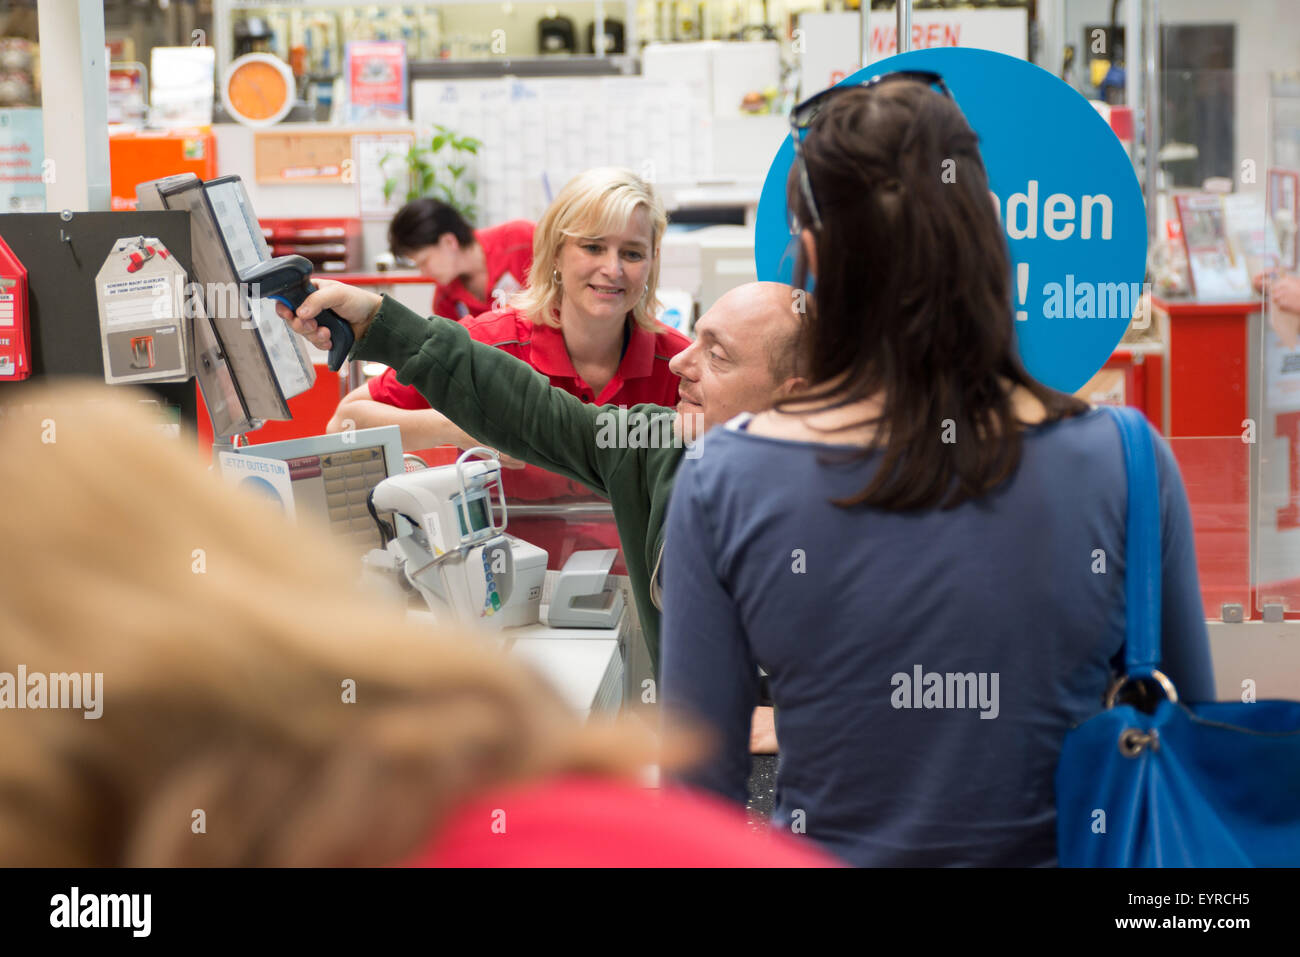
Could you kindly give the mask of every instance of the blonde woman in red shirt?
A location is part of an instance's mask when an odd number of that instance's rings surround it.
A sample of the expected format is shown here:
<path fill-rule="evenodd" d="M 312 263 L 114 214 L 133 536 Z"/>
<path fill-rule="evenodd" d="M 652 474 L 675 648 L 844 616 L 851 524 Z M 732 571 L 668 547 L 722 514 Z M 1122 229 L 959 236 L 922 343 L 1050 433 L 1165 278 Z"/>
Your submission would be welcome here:
<path fill-rule="evenodd" d="M 687 337 L 656 320 L 660 249 L 668 218 L 653 187 L 630 170 L 598 167 L 578 175 L 565 186 L 538 222 L 533 237 L 533 256 L 527 286 L 511 298 L 509 306 L 463 321 L 472 338 L 508 352 L 547 376 L 551 384 L 589 403 L 629 406 L 646 403 L 672 407 L 678 403 L 678 379 L 668 362 L 691 343 Z M 422 451 L 432 465 L 453 460 L 449 455 L 424 451 L 447 445 L 462 449 L 481 444 L 436 410 L 411 385 L 400 383 L 391 368 L 343 398 L 328 426 L 329 432 L 398 424 L 406 451 Z M 612 524 L 579 524 L 535 518 L 512 521 L 512 533 L 549 551 L 551 568 L 558 568 L 574 549 L 619 547 Z M 590 492 L 569 480 L 530 466 L 505 476 L 505 490 L 511 501 L 530 503 L 590 500 Z"/>

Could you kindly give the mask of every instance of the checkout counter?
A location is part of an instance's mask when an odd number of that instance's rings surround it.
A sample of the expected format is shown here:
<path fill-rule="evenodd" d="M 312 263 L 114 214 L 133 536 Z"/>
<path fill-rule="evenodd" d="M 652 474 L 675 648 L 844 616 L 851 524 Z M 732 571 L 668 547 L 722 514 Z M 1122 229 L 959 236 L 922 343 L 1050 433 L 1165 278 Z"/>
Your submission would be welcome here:
<path fill-rule="evenodd" d="M 500 478 L 500 463 L 489 449 L 470 449 L 453 464 L 423 469 L 381 481 L 370 495 L 371 512 L 390 510 L 407 522 L 407 529 L 391 528 L 391 541 L 367 555 L 367 567 L 412 586 L 427 606 L 407 613 L 414 619 L 469 628 L 545 676 L 577 714 L 614 713 L 623 705 L 629 679 L 629 601 L 609 574 L 617 552 L 613 549 L 574 552 L 559 571 L 546 571 L 546 551 L 506 534 L 508 509 Z"/>
<path fill-rule="evenodd" d="M 358 571 L 376 583 L 386 600 L 406 603 L 409 620 L 436 628 L 455 628 L 491 644 L 540 673 L 581 717 L 618 711 L 638 680 L 640 655 L 634 654 L 640 635 L 625 587 L 610 573 L 617 554 L 613 549 L 574 552 L 561 570 L 547 570 L 547 552 L 506 532 L 509 511 L 501 485 L 501 465 L 490 449 L 470 449 L 449 465 L 407 471 L 396 425 L 241 447 L 233 452 L 244 462 L 267 458 L 285 463 L 291 476 L 292 508 L 324 516 L 339 543 L 358 556 Z"/>
<path fill-rule="evenodd" d="M 506 629 L 483 639 L 496 644 L 515 660 L 522 662 L 543 676 L 577 715 L 586 718 L 594 714 L 612 714 L 620 710 L 625 701 L 634 700 L 634 673 L 631 667 L 634 631 L 629 610 L 625 608 L 613 628 L 558 628 L 537 624 Z M 436 626 L 436 620 L 429 611 L 413 607 L 409 613 L 410 620 Z"/>
<path fill-rule="evenodd" d="M 261 493 L 277 495 L 288 514 L 312 514 L 325 521 L 341 547 L 357 555 L 357 575 L 386 580 L 395 600 L 418 605 L 412 616 L 497 643 L 544 674 L 579 714 L 618 709 L 624 700 L 636 619 L 623 587 L 610 576 L 616 549 L 573 553 L 562 568 L 548 573 L 546 551 L 507 534 L 508 512 L 496 453 L 480 448 L 464 453 L 452 464 L 408 472 L 397 426 L 248 444 L 246 433 L 260 433 L 267 423 L 293 419 L 288 400 L 313 391 L 317 376 L 302 341 L 276 316 L 270 296 L 291 307 L 312 291 L 310 262 L 297 256 L 274 258 L 239 176 L 204 181 L 189 173 L 137 186 L 142 210 L 183 210 L 189 214 L 193 282 L 188 293 L 171 280 L 183 272 L 155 240 L 128 237 L 104 269 L 122 267 L 129 276 L 113 286 L 135 291 L 142 281 L 202 298 L 172 303 L 168 328 L 181 342 L 181 368 L 123 359 L 112 367 L 130 382 L 198 380 L 214 438 L 215 463 L 232 481 L 253 483 Z M 123 322 L 100 304 L 100 324 L 111 347 Z M 346 353 L 342 338 L 328 368 L 337 371 Z M 230 295 L 203 296 L 216 288 Z M 342 321 L 327 312 L 320 321 Z M 149 257 L 134 250 L 143 243 Z"/>
<path fill-rule="evenodd" d="M 409 611 L 410 618 L 435 625 L 467 628 L 542 673 L 579 715 L 617 711 L 623 704 L 631 674 L 629 604 L 620 585 L 610 575 L 617 550 L 574 552 L 560 570 L 547 571 L 547 552 L 507 534 L 508 508 L 502 487 L 500 463 L 490 449 L 476 448 L 465 451 L 455 463 L 390 477 L 375 485 L 367 504 L 386 541 L 384 549 L 372 549 L 364 559 L 367 571 L 414 590 L 427 606 Z M 386 513 L 395 516 L 392 525 L 380 517 Z"/>
<path fill-rule="evenodd" d="M 407 471 L 396 425 L 351 432 L 245 446 L 234 452 L 244 462 L 266 458 L 287 464 L 291 478 L 292 508 L 324 516 L 337 540 L 358 557 L 358 571 L 376 583 L 385 600 L 406 603 L 410 620 L 436 628 L 455 628 L 493 645 L 542 674 L 579 716 L 619 711 L 644 666 L 636 666 L 646 656 L 634 654 L 640 634 L 625 587 L 610 573 L 617 554 L 613 549 L 573 552 L 562 569 L 547 571 L 547 552 L 507 533 L 509 511 L 501 484 L 501 465 L 488 449 L 469 449 L 453 464 Z"/>

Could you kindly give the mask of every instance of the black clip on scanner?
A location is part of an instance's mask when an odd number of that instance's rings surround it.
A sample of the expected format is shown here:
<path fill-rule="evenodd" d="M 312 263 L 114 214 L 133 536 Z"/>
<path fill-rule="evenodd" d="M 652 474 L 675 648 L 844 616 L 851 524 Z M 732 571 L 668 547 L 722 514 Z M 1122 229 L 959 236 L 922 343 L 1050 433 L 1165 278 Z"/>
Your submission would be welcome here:
<path fill-rule="evenodd" d="M 247 285 L 258 284 L 261 297 L 278 301 L 294 312 L 311 293 L 318 288 L 309 280 L 313 270 L 310 260 L 298 255 L 289 255 L 271 259 L 254 265 L 240 274 L 241 282 Z M 331 309 L 324 309 L 315 318 L 317 322 L 329 329 L 332 339 L 327 363 L 331 371 L 338 370 L 354 345 L 355 337 L 351 326 Z"/>

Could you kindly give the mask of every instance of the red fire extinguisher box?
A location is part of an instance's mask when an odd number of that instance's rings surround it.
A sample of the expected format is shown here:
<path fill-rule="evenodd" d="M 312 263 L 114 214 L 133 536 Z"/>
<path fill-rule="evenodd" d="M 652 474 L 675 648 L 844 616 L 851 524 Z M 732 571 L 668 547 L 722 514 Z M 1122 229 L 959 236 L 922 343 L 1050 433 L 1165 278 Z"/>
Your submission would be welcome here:
<path fill-rule="evenodd" d="M 0 381 L 15 381 L 28 378 L 31 373 L 30 328 L 28 301 L 28 275 L 26 269 L 2 238 L 0 238 Z"/>

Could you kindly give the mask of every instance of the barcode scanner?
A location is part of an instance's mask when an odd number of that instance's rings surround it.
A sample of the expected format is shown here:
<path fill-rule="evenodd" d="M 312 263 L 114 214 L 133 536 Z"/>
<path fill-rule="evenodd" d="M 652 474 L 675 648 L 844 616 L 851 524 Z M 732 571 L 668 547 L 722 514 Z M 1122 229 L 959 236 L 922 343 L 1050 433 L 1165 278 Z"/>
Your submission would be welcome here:
<path fill-rule="evenodd" d="M 271 259 L 254 265 L 240 274 L 241 283 L 251 286 L 256 284 L 261 297 L 278 301 L 295 313 L 304 300 L 318 288 L 309 280 L 314 268 L 309 260 L 299 255 L 289 255 Z M 339 369 L 354 345 L 355 338 L 351 325 L 330 309 L 324 309 L 314 319 L 331 331 L 331 344 L 327 364 L 332 372 Z"/>

